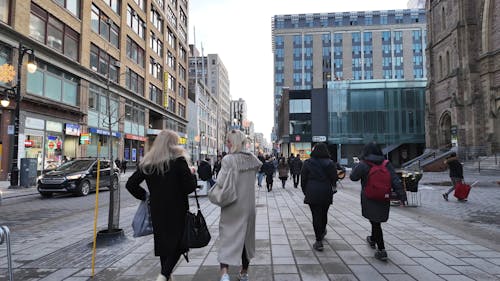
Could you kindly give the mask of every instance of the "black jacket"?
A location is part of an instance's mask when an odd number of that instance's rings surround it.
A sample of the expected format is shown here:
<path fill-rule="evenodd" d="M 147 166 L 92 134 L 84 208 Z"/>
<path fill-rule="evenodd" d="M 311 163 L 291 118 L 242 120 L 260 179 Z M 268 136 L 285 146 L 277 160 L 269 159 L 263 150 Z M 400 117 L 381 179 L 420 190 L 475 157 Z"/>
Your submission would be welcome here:
<path fill-rule="evenodd" d="M 201 180 L 206 181 L 212 178 L 212 169 L 210 163 L 205 160 L 202 160 L 199 165 L 198 168 L 198 175 Z"/>
<path fill-rule="evenodd" d="M 379 201 L 368 199 L 364 194 L 364 189 L 367 182 L 370 166 L 363 161 L 362 161 L 351 170 L 350 177 L 351 181 L 357 181 L 361 179 L 361 204 L 363 217 L 376 222 L 385 222 L 389 219 L 390 201 Z M 403 189 L 401 181 L 395 172 L 391 163 L 387 163 L 387 167 L 391 175 L 392 188 L 398 195 L 401 201 L 406 201 L 406 194 Z M 379 166 L 384 161 L 384 157 L 379 155 L 369 155 L 363 159 L 369 161 Z"/>
<path fill-rule="evenodd" d="M 139 185 L 145 180 L 150 194 L 150 204 L 151 216 L 154 233 L 154 251 L 156 256 L 167 256 L 171 257 L 183 251 L 179 247 L 183 235 L 185 223 L 185 217 L 188 210 L 188 194 L 194 191 L 197 186 L 196 178 L 191 172 L 185 159 L 181 157 L 169 162 L 170 168 L 168 172 L 162 175 L 157 174 L 151 175 L 145 175 L 141 170 L 137 170 L 131 175 L 126 184 L 127 190 L 136 198 L 140 200 L 145 200 L 146 196 L 146 190 Z"/>
<path fill-rule="evenodd" d="M 446 160 L 446 164 L 448 165 L 449 169 L 449 174 L 450 178 L 458 178 L 463 179 L 463 167 L 457 157 L 453 157 Z"/>
<path fill-rule="evenodd" d="M 302 168 L 303 164 L 302 160 L 299 159 L 301 158 L 296 157 L 291 161 L 290 166 L 290 171 L 292 175 L 297 175 L 301 173 Z"/>
<path fill-rule="evenodd" d="M 275 171 L 275 167 L 272 161 L 265 161 L 262 166 L 262 170 L 265 174 L 267 176 L 273 176 L 273 175 Z"/>
<path fill-rule="evenodd" d="M 305 160 L 301 171 L 301 187 L 305 196 L 304 203 L 309 204 L 318 204 L 327 205 L 332 204 L 333 191 L 332 187 L 336 185 L 337 178 L 337 174 L 334 162 L 328 158 L 318 158 L 312 157 L 312 158 Z"/>

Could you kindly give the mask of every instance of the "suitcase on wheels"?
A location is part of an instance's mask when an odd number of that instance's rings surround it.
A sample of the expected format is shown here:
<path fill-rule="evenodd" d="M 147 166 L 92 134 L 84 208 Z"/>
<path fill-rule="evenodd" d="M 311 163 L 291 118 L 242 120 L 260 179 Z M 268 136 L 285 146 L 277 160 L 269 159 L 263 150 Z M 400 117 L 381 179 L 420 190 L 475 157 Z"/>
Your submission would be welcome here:
<path fill-rule="evenodd" d="M 456 184 L 455 188 L 454 195 L 458 200 L 462 200 L 467 199 L 468 196 L 471 188 L 471 186 L 462 182 L 460 182 Z"/>

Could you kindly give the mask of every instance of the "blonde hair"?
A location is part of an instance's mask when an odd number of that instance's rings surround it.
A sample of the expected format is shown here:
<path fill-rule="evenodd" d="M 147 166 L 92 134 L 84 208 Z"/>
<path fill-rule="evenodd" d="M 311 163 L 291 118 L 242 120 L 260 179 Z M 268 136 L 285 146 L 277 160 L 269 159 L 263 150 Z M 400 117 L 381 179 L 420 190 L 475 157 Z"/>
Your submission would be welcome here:
<path fill-rule="evenodd" d="M 231 144 L 232 145 L 230 149 L 229 153 L 237 153 L 242 151 L 245 147 L 247 139 L 245 135 L 241 131 L 237 130 L 231 130 L 228 134 L 227 139 Z"/>
<path fill-rule="evenodd" d="M 180 157 L 184 157 L 188 163 L 189 161 L 189 156 L 185 149 L 182 146 L 178 145 L 179 141 L 179 136 L 174 131 L 165 129 L 157 135 L 153 144 L 140 163 L 139 167 L 144 174 L 150 175 L 155 173 L 160 174 L 166 173 L 169 169 L 168 165 L 170 161 Z"/>

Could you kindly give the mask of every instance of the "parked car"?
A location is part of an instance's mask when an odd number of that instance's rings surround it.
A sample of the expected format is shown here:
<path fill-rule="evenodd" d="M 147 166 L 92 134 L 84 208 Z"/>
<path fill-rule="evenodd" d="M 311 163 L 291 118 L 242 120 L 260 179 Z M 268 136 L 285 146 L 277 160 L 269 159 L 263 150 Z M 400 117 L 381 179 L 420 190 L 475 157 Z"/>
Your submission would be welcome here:
<path fill-rule="evenodd" d="M 97 177 L 97 158 L 78 158 L 65 163 L 55 169 L 42 174 L 37 180 L 37 188 L 40 194 L 44 197 L 49 197 L 53 195 L 53 193 L 72 193 L 79 196 L 85 196 L 96 189 Z M 99 187 L 110 187 L 110 182 L 114 189 L 118 188 L 119 182 L 119 168 L 115 165 L 113 161 L 105 160 L 100 160 L 100 164 Z M 113 166 L 112 170 L 110 166 L 110 162 Z"/>

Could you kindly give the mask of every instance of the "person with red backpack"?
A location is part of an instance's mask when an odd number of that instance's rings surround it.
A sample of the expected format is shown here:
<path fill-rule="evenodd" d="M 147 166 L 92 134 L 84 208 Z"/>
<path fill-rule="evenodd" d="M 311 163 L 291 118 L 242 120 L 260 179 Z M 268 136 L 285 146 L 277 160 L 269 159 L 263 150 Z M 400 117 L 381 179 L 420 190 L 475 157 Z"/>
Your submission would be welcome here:
<path fill-rule="evenodd" d="M 364 146 L 361 158 L 363 160 L 351 170 L 350 180 L 355 181 L 361 180 L 361 199 L 362 215 L 370 221 L 371 225 L 371 235 L 366 237 L 369 246 L 374 249 L 378 247 L 374 257 L 385 262 L 388 258 L 385 248 L 381 223 L 388 221 L 390 206 L 391 194 L 395 193 L 399 199 L 405 204 L 407 200 L 401 181 L 396 174 L 392 165 L 389 161 L 385 159 L 382 152 L 375 143 L 370 143 Z"/>

